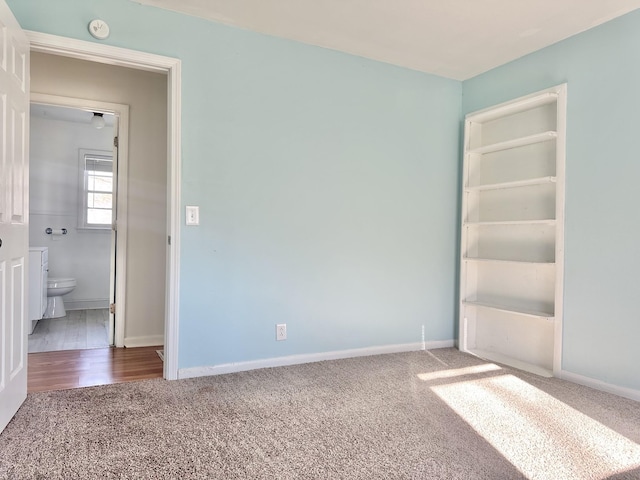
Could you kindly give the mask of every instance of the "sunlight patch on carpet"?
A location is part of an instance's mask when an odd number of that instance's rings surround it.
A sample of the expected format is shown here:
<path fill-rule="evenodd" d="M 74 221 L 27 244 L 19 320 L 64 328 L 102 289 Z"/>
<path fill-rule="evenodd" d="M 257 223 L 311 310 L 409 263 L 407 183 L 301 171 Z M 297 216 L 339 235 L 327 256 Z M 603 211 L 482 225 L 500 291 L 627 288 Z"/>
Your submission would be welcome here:
<path fill-rule="evenodd" d="M 481 436 L 528 478 L 556 480 L 578 478 L 602 479 L 640 467 L 640 446 L 595 420 L 512 375 L 499 375 L 486 378 L 448 383 L 435 382 L 431 389 Z"/>
<path fill-rule="evenodd" d="M 457 369 L 443 370 L 421 374 L 418 374 L 418 378 L 424 381 L 429 381 L 439 379 L 450 378 L 459 376 L 470 375 L 487 372 L 501 370 L 501 368 L 494 364 L 485 364 Z"/>

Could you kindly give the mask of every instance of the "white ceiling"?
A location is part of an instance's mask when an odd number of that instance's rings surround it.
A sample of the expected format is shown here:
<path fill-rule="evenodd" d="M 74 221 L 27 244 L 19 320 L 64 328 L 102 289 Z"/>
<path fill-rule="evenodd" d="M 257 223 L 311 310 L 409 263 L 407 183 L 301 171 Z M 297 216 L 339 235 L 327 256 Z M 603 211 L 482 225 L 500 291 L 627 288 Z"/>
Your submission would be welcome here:
<path fill-rule="evenodd" d="M 172 10 L 251 30 L 336 50 L 458 80 L 466 79 L 617 17 L 640 7 L 640 0 L 131 0 L 138 3 Z"/>
<path fill-rule="evenodd" d="M 30 106 L 30 115 L 33 117 L 37 117 L 76 123 L 81 123 L 90 125 L 93 112 L 75 108 L 33 103 Z M 106 126 L 113 126 L 114 122 L 114 114 L 105 113 L 103 115 Z"/>

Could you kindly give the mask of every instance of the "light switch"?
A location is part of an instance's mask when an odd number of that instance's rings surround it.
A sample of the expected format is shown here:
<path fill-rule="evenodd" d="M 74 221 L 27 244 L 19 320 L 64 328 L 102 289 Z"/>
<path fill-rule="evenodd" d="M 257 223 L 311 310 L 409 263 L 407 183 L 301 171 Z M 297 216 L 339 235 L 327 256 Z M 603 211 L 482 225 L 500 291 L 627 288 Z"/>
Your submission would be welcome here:
<path fill-rule="evenodd" d="M 186 206 L 186 225 L 199 225 L 199 206 Z"/>

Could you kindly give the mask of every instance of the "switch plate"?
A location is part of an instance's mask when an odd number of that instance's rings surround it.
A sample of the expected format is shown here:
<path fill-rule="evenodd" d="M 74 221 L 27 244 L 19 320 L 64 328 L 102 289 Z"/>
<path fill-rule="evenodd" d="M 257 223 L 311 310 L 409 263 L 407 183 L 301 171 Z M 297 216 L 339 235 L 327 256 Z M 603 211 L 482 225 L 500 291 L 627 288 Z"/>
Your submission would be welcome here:
<path fill-rule="evenodd" d="M 186 206 L 186 225 L 199 225 L 199 206 Z"/>

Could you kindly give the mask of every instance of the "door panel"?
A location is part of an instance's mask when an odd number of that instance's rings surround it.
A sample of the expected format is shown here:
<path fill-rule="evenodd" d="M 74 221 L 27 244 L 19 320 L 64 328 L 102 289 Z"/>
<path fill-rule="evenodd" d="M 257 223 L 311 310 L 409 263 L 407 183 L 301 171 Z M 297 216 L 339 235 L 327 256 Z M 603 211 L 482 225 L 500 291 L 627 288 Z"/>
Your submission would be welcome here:
<path fill-rule="evenodd" d="M 28 219 L 28 143 L 29 69 L 29 43 L 4 0 L 0 0 L 0 241 L 0 345 L 0 431 L 6 426 L 26 398 L 27 380 L 27 342 L 26 327 L 27 297 Z"/>
<path fill-rule="evenodd" d="M 21 373 L 26 364 L 25 343 L 23 339 L 27 337 L 24 328 L 26 320 L 25 315 L 25 257 L 12 260 L 12 276 L 11 281 L 12 295 L 11 308 L 12 306 L 11 318 L 14 320 L 10 322 L 11 359 L 9 367 L 9 379 L 10 381 Z"/>
<path fill-rule="evenodd" d="M 13 175 L 13 182 L 11 186 L 12 194 L 13 198 L 11 199 L 12 213 L 11 219 L 13 223 L 26 223 L 25 218 L 27 198 L 25 194 L 26 184 L 26 179 L 27 159 L 25 156 L 25 146 L 24 142 L 25 136 L 26 112 L 22 111 L 16 111 L 13 107 L 11 110 L 11 122 L 13 142 L 12 143 L 13 151 L 11 155 L 12 159 L 11 167 Z"/>

